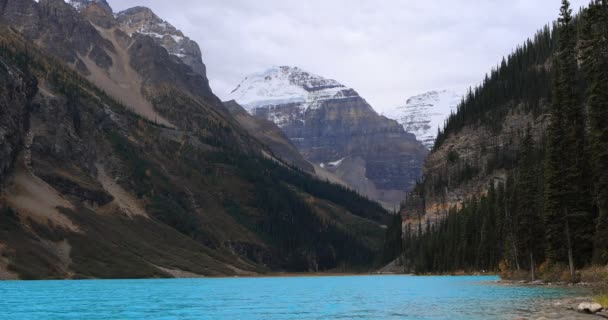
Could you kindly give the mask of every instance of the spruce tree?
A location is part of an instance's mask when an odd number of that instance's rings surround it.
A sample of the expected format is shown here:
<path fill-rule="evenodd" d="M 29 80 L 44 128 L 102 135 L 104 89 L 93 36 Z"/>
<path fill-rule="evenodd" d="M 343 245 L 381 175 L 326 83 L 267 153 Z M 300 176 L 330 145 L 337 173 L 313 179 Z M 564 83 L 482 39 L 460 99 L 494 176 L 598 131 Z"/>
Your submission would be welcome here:
<path fill-rule="evenodd" d="M 538 177 L 534 152 L 534 142 L 532 138 L 531 130 L 529 127 L 522 142 L 522 150 L 520 154 L 519 168 L 517 186 L 517 190 L 519 194 L 517 205 L 517 211 L 518 219 L 517 231 L 520 249 L 524 259 L 528 260 L 530 269 L 531 280 L 535 281 L 535 270 L 543 249 L 543 238 L 542 217 L 537 203 Z"/>
<path fill-rule="evenodd" d="M 574 277 L 574 268 L 588 263 L 593 249 L 593 211 L 591 205 L 591 177 L 588 173 L 588 145 L 586 137 L 586 122 L 583 105 L 580 101 L 575 27 L 572 19 L 569 1 L 563 0 L 559 21 L 559 51 L 554 60 L 554 93 L 552 119 L 548 134 L 548 147 L 546 180 L 547 186 L 546 190 L 547 194 L 546 204 L 548 257 L 554 262 L 565 262 L 564 253 L 566 254 L 571 274 Z"/>
<path fill-rule="evenodd" d="M 561 15 L 558 21 L 559 51 L 553 59 L 553 97 L 550 123 L 547 130 L 547 149 L 545 175 L 546 186 L 545 215 L 547 250 L 547 256 L 551 263 L 565 262 L 568 258 L 568 239 L 564 239 L 565 229 L 567 222 L 566 216 L 567 212 L 566 201 L 568 181 L 564 179 L 568 166 L 566 162 L 568 158 L 566 146 L 566 131 L 565 106 L 570 102 L 574 86 L 572 82 L 576 69 L 576 65 L 572 65 L 572 59 L 574 55 L 573 42 L 574 31 L 571 25 L 571 11 L 568 0 L 562 0 Z"/>
<path fill-rule="evenodd" d="M 595 185 L 594 192 L 599 214 L 597 221 L 594 243 L 594 262 L 600 264 L 608 264 L 608 41 L 606 37 L 608 30 L 608 7 L 607 0 L 593 2 L 588 9 L 582 33 L 583 68 L 585 72 L 585 79 L 588 85 L 587 98 L 589 117 L 592 163 Z"/>

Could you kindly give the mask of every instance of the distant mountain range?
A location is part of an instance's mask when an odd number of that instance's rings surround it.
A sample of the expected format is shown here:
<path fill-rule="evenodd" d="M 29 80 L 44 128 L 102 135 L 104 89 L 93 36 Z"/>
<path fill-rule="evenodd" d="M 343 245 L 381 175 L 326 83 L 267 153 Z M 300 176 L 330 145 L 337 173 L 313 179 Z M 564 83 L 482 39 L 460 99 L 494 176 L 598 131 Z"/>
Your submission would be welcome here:
<path fill-rule="evenodd" d="M 250 114 L 273 122 L 278 125 L 306 159 L 321 169 L 329 171 L 357 191 L 392 208 L 398 207 L 406 192 L 411 189 L 421 174 L 421 170 L 427 151 L 414 135 L 405 131 L 397 122 L 381 116 L 353 89 L 345 86 L 336 81 L 312 74 L 296 67 L 282 66 L 247 76 L 235 89 L 229 97 L 244 107 Z"/>

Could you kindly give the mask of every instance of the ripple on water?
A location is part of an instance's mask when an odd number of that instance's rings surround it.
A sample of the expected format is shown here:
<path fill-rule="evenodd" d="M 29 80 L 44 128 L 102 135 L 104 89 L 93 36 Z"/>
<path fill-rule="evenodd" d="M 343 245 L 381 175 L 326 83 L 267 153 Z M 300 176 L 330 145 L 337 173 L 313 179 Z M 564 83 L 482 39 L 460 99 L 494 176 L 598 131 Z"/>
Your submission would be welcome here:
<path fill-rule="evenodd" d="M 0 319 L 49 319 L 60 320 L 83 319 L 95 320 L 100 319 L 254 319 L 446 319 L 511 319 L 537 313 L 539 301 L 576 295 L 577 291 L 561 288 L 504 286 L 495 284 L 497 277 L 423 277 L 401 276 L 361 276 L 354 277 L 211 279 L 128 280 L 0 282 Z"/>

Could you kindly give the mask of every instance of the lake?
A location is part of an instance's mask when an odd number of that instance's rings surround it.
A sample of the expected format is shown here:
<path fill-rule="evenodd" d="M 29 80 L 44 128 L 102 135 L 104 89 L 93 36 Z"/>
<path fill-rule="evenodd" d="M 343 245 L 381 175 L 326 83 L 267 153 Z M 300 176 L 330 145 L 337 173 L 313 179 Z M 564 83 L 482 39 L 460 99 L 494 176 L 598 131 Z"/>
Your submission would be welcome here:
<path fill-rule="evenodd" d="M 494 283 L 499 278 L 491 276 L 433 277 L 398 276 L 344 276 L 339 277 L 243 278 L 140 280 L 109 280 L 21 282 L 13 281 L 0 282 L 0 319 L 88 319 L 290 319 L 513 319 L 515 315 L 524 315 L 533 309 L 539 300 L 576 295 L 576 291 L 560 288 L 507 286 Z"/>

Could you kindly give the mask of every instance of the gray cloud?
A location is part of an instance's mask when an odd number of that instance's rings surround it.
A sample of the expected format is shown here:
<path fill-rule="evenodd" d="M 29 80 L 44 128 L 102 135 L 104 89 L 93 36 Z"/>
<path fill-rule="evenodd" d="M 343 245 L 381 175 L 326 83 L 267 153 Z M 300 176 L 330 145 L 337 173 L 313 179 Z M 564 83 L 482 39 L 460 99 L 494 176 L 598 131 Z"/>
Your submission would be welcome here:
<path fill-rule="evenodd" d="M 261 71 L 273 65 L 293 65 L 326 77 L 335 79 L 355 89 L 378 110 L 402 104 L 408 96 L 436 89 L 451 89 L 463 93 L 466 88 L 479 82 L 487 72 L 515 47 L 544 25 L 557 17 L 560 0 L 485 0 L 409 0 L 309 0 L 305 1 L 281 0 L 172 0 L 108 0 L 116 11 L 139 5 L 150 7 L 160 16 L 180 29 L 201 46 L 212 88 L 223 99 L 249 73 Z M 573 0 L 573 7 L 578 8 L 589 0 Z"/>

